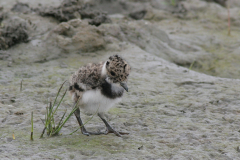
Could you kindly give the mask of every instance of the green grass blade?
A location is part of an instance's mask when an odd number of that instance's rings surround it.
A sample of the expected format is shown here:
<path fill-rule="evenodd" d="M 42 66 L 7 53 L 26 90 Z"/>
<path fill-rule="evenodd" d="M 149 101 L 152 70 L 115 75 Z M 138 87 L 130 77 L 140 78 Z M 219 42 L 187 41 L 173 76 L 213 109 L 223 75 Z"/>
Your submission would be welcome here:
<path fill-rule="evenodd" d="M 55 109 L 53 113 L 53 115 L 54 115 L 58 108 L 62 102 L 62 101 L 66 94 L 67 90 L 68 89 L 66 89 L 58 105 Z"/>
<path fill-rule="evenodd" d="M 48 117 L 48 105 L 46 108 L 45 121 L 45 127 L 47 127 Z"/>
<path fill-rule="evenodd" d="M 51 117 L 52 111 L 52 103 L 50 102 L 49 110 L 48 113 L 49 111 L 48 120 L 48 129 L 49 133 L 48 131 L 48 136 L 51 134 L 52 130 L 52 122 L 51 124 L 52 120 L 52 115 Z"/>
<path fill-rule="evenodd" d="M 58 91 L 55 99 L 53 105 L 50 106 L 53 106 L 49 109 L 49 113 L 47 119 L 48 119 L 46 123 L 46 127 L 47 125 L 48 127 L 47 131 L 48 129 L 48 135 L 52 133 L 53 128 L 52 127 L 52 123 L 51 125 L 52 119 L 54 123 L 54 117 L 53 116 L 55 113 L 58 107 L 55 109 L 53 114 L 52 115 L 52 111 L 56 103 L 58 97 L 63 86 L 66 81 L 65 80 L 61 86 Z M 63 97 L 62 98 L 63 100 Z"/>
<path fill-rule="evenodd" d="M 67 109 L 66 109 L 58 124 L 56 128 L 57 130 L 61 124 L 64 117 L 67 111 Z"/>
<path fill-rule="evenodd" d="M 190 66 L 189 69 L 190 70 L 192 70 L 193 64 L 194 66 L 195 61 L 193 61 Z"/>
<path fill-rule="evenodd" d="M 66 96 L 67 90 L 68 89 L 66 89 L 59 102 L 57 102 L 61 91 L 66 81 L 64 81 L 61 86 L 58 90 L 57 94 L 53 103 L 53 105 L 51 101 L 49 107 L 47 105 L 46 111 L 47 109 L 45 116 L 45 123 L 43 120 L 43 122 L 45 126 L 40 137 L 41 139 L 46 130 L 48 136 L 53 136 L 58 134 L 63 126 L 77 109 L 78 109 L 78 105 L 79 99 L 73 108 L 70 114 L 64 119 L 64 118 L 66 115 L 67 109 L 64 113 L 57 125 L 55 127 L 55 123 L 54 116 L 55 114 L 59 108 L 59 107 L 63 101 L 64 97 Z"/>
<path fill-rule="evenodd" d="M 44 133 L 45 133 L 46 128 L 45 126 L 40 137 L 41 138 L 43 138 Z"/>
<path fill-rule="evenodd" d="M 63 126 L 67 121 L 73 114 L 78 108 L 76 108 L 78 107 L 74 108 L 70 114 L 68 115 L 64 121 L 54 133 L 55 134 L 56 134 L 60 131 Z"/>
<path fill-rule="evenodd" d="M 73 114 L 78 108 L 78 103 L 80 99 L 78 99 L 78 100 L 71 112 L 66 118 L 62 124 L 58 127 L 58 130 L 57 128 L 53 134 L 56 134 L 60 131 L 63 126 L 67 121 Z"/>
<path fill-rule="evenodd" d="M 57 106 L 54 110 L 53 112 L 52 111 L 50 117 L 51 116 L 50 118 L 52 122 L 52 126 L 53 128 L 51 130 L 50 136 L 53 134 L 55 134 L 54 130 L 57 128 L 55 128 L 54 115 L 62 102 L 66 94 L 67 90 L 68 89 L 66 89 L 62 97 Z M 53 110 L 52 108 L 51 112 L 52 110 Z"/>
<path fill-rule="evenodd" d="M 33 112 L 31 112 L 31 135 L 30 140 L 33 141 Z"/>
<path fill-rule="evenodd" d="M 57 93 L 57 95 L 54 102 L 53 106 L 55 106 L 56 102 L 62 88 L 64 84 L 67 80 L 66 81 L 65 80 L 59 89 Z"/>

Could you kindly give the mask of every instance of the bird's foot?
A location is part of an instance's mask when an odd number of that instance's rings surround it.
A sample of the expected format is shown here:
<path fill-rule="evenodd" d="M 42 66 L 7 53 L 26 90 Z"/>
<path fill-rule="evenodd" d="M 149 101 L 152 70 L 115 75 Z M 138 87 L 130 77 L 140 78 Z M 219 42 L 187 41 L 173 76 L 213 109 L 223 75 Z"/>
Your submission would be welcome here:
<path fill-rule="evenodd" d="M 105 133 L 105 134 L 112 133 L 113 133 L 117 136 L 121 137 L 123 135 L 127 135 L 130 133 L 124 132 L 120 132 L 116 131 L 112 128 L 108 127 Z"/>
<path fill-rule="evenodd" d="M 105 134 L 112 133 L 113 133 L 117 136 L 121 137 L 122 135 L 126 135 L 130 133 L 123 132 L 119 132 L 115 131 L 109 123 L 103 118 L 101 114 L 98 114 L 98 115 L 102 120 L 106 126 L 106 130 Z"/>
<path fill-rule="evenodd" d="M 87 136 L 92 135 L 97 135 L 106 134 L 103 132 L 99 132 L 101 131 L 95 132 L 89 132 L 85 129 L 83 129 L 82 132 L 82 134 Z"/>

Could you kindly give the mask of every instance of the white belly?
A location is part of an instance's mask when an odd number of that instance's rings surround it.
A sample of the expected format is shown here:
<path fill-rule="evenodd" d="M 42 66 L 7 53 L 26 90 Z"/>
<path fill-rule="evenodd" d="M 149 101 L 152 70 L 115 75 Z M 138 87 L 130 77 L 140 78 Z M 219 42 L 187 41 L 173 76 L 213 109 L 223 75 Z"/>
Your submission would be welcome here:
<path fill-rule="evenodd" d="M 84 92 L 84 93 L 82 97 L 81 102 L 82 103 L 81 108 L 88 113 L 93 114 L 97 112 L 98 110 L 98 113 L 102 113 L 107 111 L 116 103 L 120 102 L 121 100 L 121 98 L 112 99 L 108 98 L 103 95 L 102 95 L 100 90 L 91 90 Z"/>

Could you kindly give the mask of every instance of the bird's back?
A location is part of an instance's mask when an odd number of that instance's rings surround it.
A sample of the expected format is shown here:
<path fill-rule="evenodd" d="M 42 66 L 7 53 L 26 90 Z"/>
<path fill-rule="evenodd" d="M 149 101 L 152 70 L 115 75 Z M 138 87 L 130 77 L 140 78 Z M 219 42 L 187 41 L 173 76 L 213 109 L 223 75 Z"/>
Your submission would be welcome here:
<path fill-rule="evenodd" d="M 71 76 L 69 81 L 70 83 L 69 90 L 72 95 L 74 93 L 79 94 L 78 97 L 81 96 L 81 92 L 85 92 L 83 91 L 94 89 L 100 86 L 101 82 L 101 74 L 102 68 L 104 63 L 102 62 L 97 64 L 93 63 L 90 63 L 80 68 Z"/>

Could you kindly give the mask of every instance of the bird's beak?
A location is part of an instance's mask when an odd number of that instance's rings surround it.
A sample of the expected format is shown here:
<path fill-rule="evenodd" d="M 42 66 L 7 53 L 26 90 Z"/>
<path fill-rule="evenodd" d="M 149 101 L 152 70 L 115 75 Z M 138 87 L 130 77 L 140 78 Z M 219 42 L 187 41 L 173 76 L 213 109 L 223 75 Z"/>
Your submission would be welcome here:
<path fill-rule="evenodd" d="M 128 93 L 128 87 L 126 82 L 121 82 L 120 84 Z"/>

